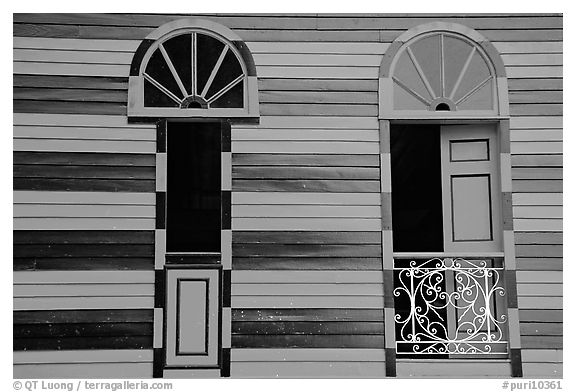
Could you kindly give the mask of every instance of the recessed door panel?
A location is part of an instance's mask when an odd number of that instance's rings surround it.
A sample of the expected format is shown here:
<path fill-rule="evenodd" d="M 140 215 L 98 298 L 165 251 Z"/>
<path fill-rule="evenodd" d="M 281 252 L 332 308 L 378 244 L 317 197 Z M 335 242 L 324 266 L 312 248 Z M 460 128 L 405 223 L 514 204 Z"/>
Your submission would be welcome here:
<path fill-rule="evenodd" d="M 490 175 L 469 175 L 451 176 L 452 220 L 452 241 L 491 241 L 493 237 L 492 232 L 492 211 L 490 189 Z"/>

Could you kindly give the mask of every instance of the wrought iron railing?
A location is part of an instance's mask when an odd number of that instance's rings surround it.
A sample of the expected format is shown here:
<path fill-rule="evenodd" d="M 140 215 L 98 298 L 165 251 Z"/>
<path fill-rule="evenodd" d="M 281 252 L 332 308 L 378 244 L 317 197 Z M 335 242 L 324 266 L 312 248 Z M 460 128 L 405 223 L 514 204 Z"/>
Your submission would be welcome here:
<path fill-rule="evenodd" d="M 458 257 L 441 257 L 429 259 L 394 259 L 396 343 L 398 354 L 423 355 L 440 355 L 507 354 L 505 296 L 504 277 L 500 259 L 466 259 Z"/>

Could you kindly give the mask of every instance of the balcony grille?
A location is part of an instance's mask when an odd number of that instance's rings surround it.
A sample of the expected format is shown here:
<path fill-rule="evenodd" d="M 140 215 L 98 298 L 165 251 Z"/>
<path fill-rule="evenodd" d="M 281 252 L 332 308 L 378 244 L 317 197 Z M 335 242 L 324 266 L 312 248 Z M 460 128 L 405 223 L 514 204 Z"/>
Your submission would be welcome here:
<path fill-rule="evenodd" d="M 505 303 L 505 290 L 503 280 L 503 270 L 500 259 L 468 259 L 456 258 L 408 259 L 394 259 L 396 345 L 398 354 L 423 355 L 475 355 L 506 355 L 508 348 Z"/>

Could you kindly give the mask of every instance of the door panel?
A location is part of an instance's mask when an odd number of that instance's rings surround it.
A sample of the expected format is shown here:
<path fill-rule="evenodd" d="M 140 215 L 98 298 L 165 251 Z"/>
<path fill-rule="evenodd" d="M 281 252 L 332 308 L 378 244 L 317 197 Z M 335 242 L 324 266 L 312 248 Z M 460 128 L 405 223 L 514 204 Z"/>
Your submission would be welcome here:
<path fill-rule="evenodd" d="M 495 252 L 502 250 L 501 237 L 499 170 L 498 159 L 499 155 L 496 128 L 490 125 L 451 125 L 441 127 L 441 146 L 444 240 L 444 252 Z"/>

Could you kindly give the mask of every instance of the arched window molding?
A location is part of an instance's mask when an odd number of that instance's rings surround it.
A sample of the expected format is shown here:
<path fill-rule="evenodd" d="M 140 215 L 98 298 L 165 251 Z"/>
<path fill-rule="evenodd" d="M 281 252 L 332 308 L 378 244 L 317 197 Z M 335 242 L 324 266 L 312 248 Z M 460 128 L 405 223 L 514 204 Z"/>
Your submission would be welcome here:
<path fill-rule="evenodd" d="M 186 18 L 164 24 L 149 34 L 141 43 L 134 55 L 130 70 L 128 93 L 128 117 L 139 118 L 157 118 L 161 117 L 180 118 L 259 118 L 258 92 L 256 70 L 252 56 L 246 45 L 236 33 L 220 24 L 200 19 Z M 202 73 L 202 80 L 198 77 Z"/>
<path fill-rule="evenodd" d="M 508 117 L 508 89 L 505 68 L 499 54 L 492 44 L 476 31 L 461 25 L 443 22 L 436 22 L 422 25 L 409 30 L 397 38 L 388 49 L 380 65 L 379 80 L 379 119 L 464 119 L 485 118 L 500 119 Z"/>

